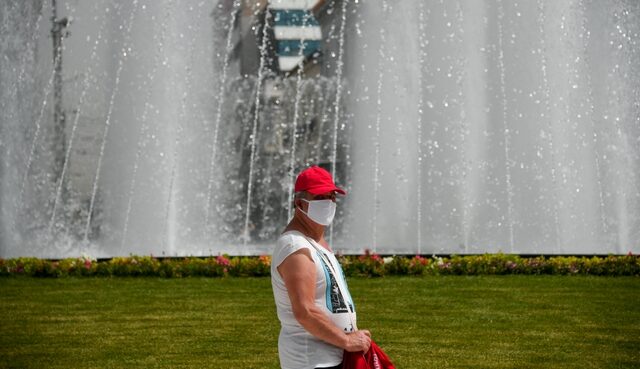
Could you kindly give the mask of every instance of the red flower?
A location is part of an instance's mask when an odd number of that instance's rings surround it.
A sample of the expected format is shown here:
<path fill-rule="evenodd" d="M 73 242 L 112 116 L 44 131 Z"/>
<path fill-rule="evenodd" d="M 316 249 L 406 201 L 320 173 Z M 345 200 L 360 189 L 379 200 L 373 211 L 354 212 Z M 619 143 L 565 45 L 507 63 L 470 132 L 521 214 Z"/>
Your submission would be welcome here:
<path fill-rule="evenodd" d="M 220 265 L 229 266 L 230 264 L 230 260 L 225 257 L 221 255 L 218 255 L 216 258 L 216 262 Z"/>
<path fill-rule="evenodd" d="M 261 255 L 259 258 L 260 262 L 266 265 L 270 265 L 270 257 L 267 255 Z"/>
<path fill-rule="evenodd" d="M 429 263 L 429 259 L 419 256 L 421 255 L 416 255 L 415 259 L 416 259 L 420 264 L 425 265 Z"/>

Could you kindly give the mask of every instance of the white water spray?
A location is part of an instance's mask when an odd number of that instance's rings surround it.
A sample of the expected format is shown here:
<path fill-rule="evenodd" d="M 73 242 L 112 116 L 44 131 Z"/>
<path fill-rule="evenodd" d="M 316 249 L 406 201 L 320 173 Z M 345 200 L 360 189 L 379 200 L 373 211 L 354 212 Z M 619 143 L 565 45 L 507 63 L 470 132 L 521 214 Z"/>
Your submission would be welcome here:
<path fill-rule="evenodd" d="M 178 202 L 175 185 L 177 175 L 179 154 L 185 128 L 185 124 L 189 124 L 187 117 L 187 102 L 190 97 L 193 80 L 193 65 L 195 46 L 195 39 L 191 38 L 188 45 L 187 52 L 187 61 L 184 67 L 186 84 L 180 102 L 180 111 L 178 118 L 175 140 L 173 146 L 173 152 L 171 158 L 172 162 L 169 183 L 167 193 L 167 200 L 165 208 L 164 231 L 162 241 L 162 250 L 167 250 L 170 255 L 175 253 L 175 243 L 177 235 L 177 222 L 176 220 L 178 211 L 177 206 Z M 201 16 L 200 11 L 197 16 Z"/>
<path fill-rule="evenodd" d="M 290 218 L 292 217 L 293 188 L 294 184 L 295 160 L 297 136 L 297 129 L 299 117 L 300 104 L 302 92 L 301 93 L 302 81 L 302 75 L 304 67 L 304 55 L 303 53 L 305 40 L 303 36 L 300 40 L 298 58 L 299 56 L 299 62 L 297 67 L 296 86 L 294 109 L 294 116 L 291 129 L 291 142 L 289 172 L 288 170 L 289 179 L 287 207 L 287 217 Z M 308 20 L 308 13 L 305 13 L 303 20 L 304 29 L 306 27 Z M 307 33 L 302 32 L 303 35 Z"/>
<path fill-rule="evenodd" d="M 555 152 L 552 126 L 551 105 L 551 96 L 547 71 L 548 66 L 547 57 L 545 22 L 545 5 L 543 0 L 538 0 L 538 16 L 537 20 L 540 37 L 540 45 L 542 84 L 542 90 L 544 105 L 544 116 L 547 123 L 547 136 L 551 173 L 552 197 L 553 211 L 555 230 L 555 251 L 559 251 L 560 247 L 560 239 L 561 235 L 560 226 L 560 222 L 558 212 L 558 194 L 557 196 L 558 187 L 556 169 L 556 156 Z"/>
<path fill-rule="evenodd" d="M 386 57 L 384 48 L 385 46 L 385 19 L 388 19 L 385 15 L 388 9 L 388 4 L 384 0 L 382 5 L 383 17 L 383 23 L 380 28 L 378 55 L 378 69 L 377 92 L 376 106 L 377 106 L 375 127 L 374 148 L 374 176 L 373 180 L 374 188 L 373 194 L 372 225 L 372 246 L 373 252 L 377 252 L 377 218 L 379 210 L 379 204 L 380 170 L 380 127 L 382 111 L 382 93 L 384 72 L 383 63 Z"/>
<path fill-rule="evenodd" d="M 505 16 L 502 0 L 498 0 L 498 38 L 499 56 L 498 56 L 500 75 L 500 90 L 502 98 L 502 112 L 504 131 L 504 143 L 506 180 L 507 190 L 507 221 L 509 229 L 510 252 L 514 252 L 514 244 L 513 203 L 513 187 L 511 179 L 511 169 L 512 163 L 510 153 L 510 145 L 511 147 L 509 126 L 507 121 L 508 117 L 508 109 L 506 95 L 506 89 L 504 55 L 504 39 L 503 24 Z"/>
<path fill-rule="evenodd" d="M 458 98 L 460 110 L 459 115 L 459 136 L 458 149 L 460 157 L 461 170 L 458 170 L 460 195 L 461 202 L 460 206 L 462 210 L 460 224 L 465 253 L 469 253 L 469 239 L 470 229 L 469 220 L 470 216 L 468 182 L 469 182 L 468 175 L 470 171 L 469 165 L 470 161 L 467 149 L 466 137 L 469 131 L 468 125 L 468 121 L 465 104 L 464 91 L 464 82 L 467 78 L 466 72 L 468 68 L 466 60 L 463 55 L 464 29 L 464 18 L 461 7 L 460 2 L 456 1 L 455 6 L 456 20 L 458 27 L 456 40 L 459 54 L 455 64 L 457 71 L 456 83 L 458 87 Z"/>
<path fill-rule="evenodd" d="M 605 216 L 605 206 L 603 184 L 602 185 L 599 143 L 598 130 L 596 124 L 594 108 L 594 101 L 591 74 L 585 73 L 585 80 L 588 93 L 586 103 L 589 108 L 588 114 L 588 118 L 591 123 L 592 131 L 592 142 L 594 153 L 595 174 L 597 183 L 599 203 L 599 212 L 602 229 L 601 235 L 608 233 L 608 228 Z M 583 0 L 579 0 L 578 5 L 579 12 L 582 19 L 580 27 L 584 37 L 582 53 L 586 69 L 590 67 L 590 61 L 588 55 L 590 37 L 590 33 L 587 26 L 587 17 Z"/>
<path fill-rule="evenodd" d="M 217 105 L 214 123 L 213 137 L 211 143 L 211 150 L 208 182 L 205 215 L 205 227 L 209 227 L 211 212 L 210 210 L 214 179 L 214 167 L 216 159 L 216 154 L 218 143 L 219 127 L 223 108 L 226 96 L 224 92 L 226 85 L 229 61 L 233 47 L 232 38 L 237 16 L 240 11 L 241 0 L 234 0 L 233 7 L 231 13 L 226 40 L 225 54 L 224 61 L 217 98 L 218 105 Z"/>
<path fill-rule="evenodd" d="M 419 61 L 418 92 L 419 96 L 417 110 L 417 150 L 418 150 L 416 170 L 417 174 L 416 179 L 417 196 L 416 213 L 417 251 L 418 255 L 422 254 L 422 167 L 423 161 L 422 138 L 424 99 L 424 91 L 423 82 L 424 76 L 423 70 L 426 64 L 426 47 L 425 26 L 426 22 L 425 15 L 424 2 L 420 1 L 418 17 L 419 29 L 418 45 L 419 49 Z"/>
<path fill-rule="evenodd" d="M 48 228 L 48 234 L 53 238 L 53 232 L 58 204 L 59 203 L 66 174 L 68 166 L 69 160 L 75 137 L 80 109 L 78 110 L 72 129 L 66 151 L 62 169 L 57 186 L 55 196 L 53 208 Z M 88 79 L 91 69 L 91 64 L 90 62 L 85 77 L 83 92 L 78 108 L 79 109 L 81 105 L 88 86 Z M 98 39 L 94 45 L 92 56 L 93 57 L 92 61 L 95 60 Z M 64 38 L 62 38 L 62 49 L 59 54 L 60 58 L 64 52 Z M 71 18 L 75 8 L 73 8 L 70 13 L 69 18 Z M 103 20 L 102 26 L 104 26 L 107 20 Z"/>
<path fill-rule="evenodd" d="M 51 75 L 45 88 L 44 98 L 39 111 L 37 119 L 35 121 L 36 128 L 32 142 L 30 148 L 27 162 L 21 183 L 19 200 L 19 204 L 24 204 L 24 194 L 29 172 L 31 168 L 36 147 L 36 145 L 38 142 L 41 128 L 41 124 L 44 114 L 45 109 L 47 105 L 48 97 L 52 89 L 53 82 L 54 78 L 54 70 L 52 69 Z"/>
<path fill-rule="evenodd" d="M 251 146 L 250 165 L 247 192 L 246 211 L 243 233 L 243 244 L 245 248 L 250 237 L 249 232 L 249 221 L 254 169 L 257 154 L 256 150 L 258 126 L 260 109 L 260 94 L 262 85 L 267 53 L 268 30 L 271 17 L 271 13 L 269 7 L 269 2 L 264 9 L 265 13 L 264 23 L 262 31 L 262 38 L 260 50 L 260 63 L 258 71 L 258 77 L 256 82 L 255 99 L 255 110 L 251 138 Z"/>
<path fill-rule="evenodd" d="M 116 74 L 114 87 L 111 96 L 106 120 L 102 138 L 100 152 L 94 180 L 90 205 L 85 228 L 84 241 L 86 244 L 88 241 L 91 223 L 92 215 L 94 208 L 101 168 L 110 127 L 115 97 L 118 91 L 120 82 L 120 75 L 122 71 L 124 63 L 124 59 L 127 57 L 128 45 L 132 28 L 134 17 L 138 9 L 138 0 L 134 0 L 132 4 L 133 8 L 129 16 L 128 23 L 125 27 L 125 34 L 117 69 Z"/>
<path fill-rule="evenodd" d="M 141 125 L 138 134 L 138 139 L 131 180 L 128 193 L 128 197 L 124 223 L 120 247 L 120 253 L 124 252 L 125 244 L 127 237 L 133 200 L 137 181 L 137 175 L 139 167 L 139 162 L 142 155 L 143 143 L 144 137 L 148 130 L 148 115 L 151 104 L 152 81 L 156 75 L 158 68 L 164 52 L 164 43 L 166 39 L 167 24 L 171 14 L 173 1 L 168 1 L 167 6 L 162 24 L 159 37 L 153 37 L 157 41 L 158 47 L 155 54 L 152 67 L 148 74 L 148 79 L 149 87 L 146 92 L 145 102 L 141 118 Z"/>
<path fill-rule="evenodd" d="M 341 113 L 340 108 L 342 97 L 342 92 L 343 88 L 342 84 L 344 65 L 344 53 L 345 31 L 347 16 L 347 10 L 348 0 L 342 0 L 340 32 L 336 78 L 336 97 L 334 105 L 334 114 L 333 135 L 331 161 L 331 173 L 334 179 L 334 182 L 338 182 L 336 169 L 337 153 L 338 127 Z M 334 229 L 332 223 L 329 230 L 329 243 L 333 245 L 333 237 Z"/>

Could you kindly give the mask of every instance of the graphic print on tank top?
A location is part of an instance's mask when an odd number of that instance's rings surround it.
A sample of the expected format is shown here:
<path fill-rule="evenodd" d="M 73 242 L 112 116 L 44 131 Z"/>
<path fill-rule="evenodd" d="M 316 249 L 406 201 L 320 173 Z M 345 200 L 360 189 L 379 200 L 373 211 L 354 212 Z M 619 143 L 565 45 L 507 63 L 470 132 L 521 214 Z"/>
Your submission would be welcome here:
<path fill-rule="evenodd" d="M 340 291 L 340 288 L 330 268 L 324 259 L 317 250 L 320 257 L 327 281 L 328 281 L 326 291 L 326 301 L 327 307 L 331 312 L 335 314 L 344 313 L 348 313 L 349 311 Z M 349 306 L 352 312 L 353 310 L 353 306 L 352 302 L 349 302 Z"/>

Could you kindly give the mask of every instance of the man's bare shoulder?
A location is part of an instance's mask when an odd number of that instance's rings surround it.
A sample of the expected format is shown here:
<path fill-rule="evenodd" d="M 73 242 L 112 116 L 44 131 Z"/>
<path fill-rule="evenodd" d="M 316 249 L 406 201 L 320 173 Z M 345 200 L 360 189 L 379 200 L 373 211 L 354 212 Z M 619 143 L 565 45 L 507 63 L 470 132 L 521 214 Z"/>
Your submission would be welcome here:
<path fill-rule="evenodd" d="M 309 263 L 313 264 L 313 258 L 311 255 L 311 250 L 307 248 L 301 248 L 290 254 L 284 259 L 280 266 L 281 267 L 286 266 L 290 267 L 294 266 L 302 266 L 306 267 L 310 265 Z"/>
<path fill-rule="evenodd" d="M 278 240 L 278 243 L 274 252 L 273 261 L 280 275 L 284 277 L 285 273 L 291 275 L 298 275 L 302 271 L 309 271 L 314 262 L 309 243 L 299 232 L 283 234 Z"/>
<path fill-rule="evenodd" d="M 303 234 L 297 231 L 286 231 L 281 234 L 277 240 L 276 245 L 276 249 L 291 246 L 299 245 L 306 246 L 307 241 Z"/>
<path fill-rule="evenodd" d="M 272 262 L 276 264 L 276 267 L 280 265 L 285 259 L 294 254 L 299 254 L 306 255 L 312 262 L 311 249 L 311 245 L 301 232 L 294 231 L 290 231 L 282 234 L 278 239 L 275 247 L 273 251 L 273 257 Z"/>

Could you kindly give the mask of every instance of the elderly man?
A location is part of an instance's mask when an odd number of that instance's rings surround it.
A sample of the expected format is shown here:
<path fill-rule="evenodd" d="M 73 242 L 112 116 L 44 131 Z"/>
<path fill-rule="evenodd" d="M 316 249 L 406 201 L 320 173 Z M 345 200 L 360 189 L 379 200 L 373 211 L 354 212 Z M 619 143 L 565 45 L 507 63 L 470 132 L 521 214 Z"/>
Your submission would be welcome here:
<path fill-rule="evenodd" d="M 281 369 L 341 368 L 344 350 L 351 352 L 367 351 L 371 345 L 370 333 L 366 330 L 355 330 L 355 309 L 341 268 L 324 236 L 325 227 L 331 224 L 336 211 L 336 193 L 344 195 L 345 191 L 335 185 L 330 173 L 316 165 L 301 172 L 295 182 L 294 216 L 278 240 L 273 255 L 271 269 L 273 291 L 281 327 L 278 346 Z"/>

